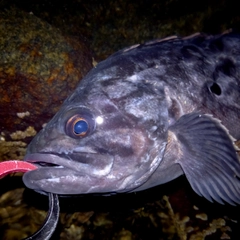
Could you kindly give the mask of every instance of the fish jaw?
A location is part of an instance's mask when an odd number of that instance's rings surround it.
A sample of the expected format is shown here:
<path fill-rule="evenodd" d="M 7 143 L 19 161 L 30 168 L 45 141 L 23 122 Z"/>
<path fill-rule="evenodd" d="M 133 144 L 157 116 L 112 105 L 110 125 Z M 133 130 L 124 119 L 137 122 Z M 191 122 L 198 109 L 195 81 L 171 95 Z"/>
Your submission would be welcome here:
<path fill-rule="evenodd" d="M 33 153 L 25 156 L 24 160 L 39 166 L 38 171 L 34 171 L 28 172 L 31 174 L 24 174 L 23 179 L 26 186 L 32 189 L 39 191 L 51 192 L 59 194 L 75 194 L 92 192 L 94 187 L 97 188 L 101 184 L 101 188 L 104 190 L 103 182 L 101 183 L 100 179 L 107 176 L 111 171 L 113 163 L 113 158 L 105 156 L 103 158 L 101 155 L 93 153 L 85 153 L 77 154 L 80 158 L 82 154 L 82 162 L 74 161 L 69 157 L 69 159 L 65 156 L 59 156 L 54 154 L 42 153 Z M 101 162 L 101 165 L 94 165 L 95 161 Z M 89 161 L 86 164 L 86 158 Z"/>

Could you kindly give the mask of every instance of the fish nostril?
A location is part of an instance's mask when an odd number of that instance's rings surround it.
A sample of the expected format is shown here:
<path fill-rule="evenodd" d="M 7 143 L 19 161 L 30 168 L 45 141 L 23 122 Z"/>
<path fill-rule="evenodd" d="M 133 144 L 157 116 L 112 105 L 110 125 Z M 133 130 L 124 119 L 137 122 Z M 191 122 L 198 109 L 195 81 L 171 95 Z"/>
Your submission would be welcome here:
<path fill-rule="evenodd" d="M 213 83 L 210 87 L 209 90 L 216 95 L 220 96 L 222 92 L 221 88 L 217 83 Z"/>

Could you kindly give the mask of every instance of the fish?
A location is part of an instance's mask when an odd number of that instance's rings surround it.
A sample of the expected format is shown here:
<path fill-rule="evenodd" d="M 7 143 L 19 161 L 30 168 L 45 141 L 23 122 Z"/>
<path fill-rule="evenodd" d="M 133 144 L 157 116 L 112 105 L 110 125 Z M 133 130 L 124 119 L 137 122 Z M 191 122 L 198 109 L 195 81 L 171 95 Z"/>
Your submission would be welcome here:
<path fill-rule="evenodd" d="M 58 112 L 34 138 L 29 145 L 24 160 L 38 165 L 38 169 L 24 173 L 23 180 L 26 187 L 41 192 L 48 192 L 62 195 L 85 194 L 114 194 L 141 191 L 166 183 L 184 174 L 195 193 L 213 202 L 235 205 L 240 204 L 240 162 L 235 141 L 240 138 L 240 34 L 232 32 L 228 32 L 220 35 L 209 35 L 202 33 L 182 38 L 175 36 L 135 45 L 119 51 L 97 64 L 80 82 L 73 93 L 66 99 Z"/>

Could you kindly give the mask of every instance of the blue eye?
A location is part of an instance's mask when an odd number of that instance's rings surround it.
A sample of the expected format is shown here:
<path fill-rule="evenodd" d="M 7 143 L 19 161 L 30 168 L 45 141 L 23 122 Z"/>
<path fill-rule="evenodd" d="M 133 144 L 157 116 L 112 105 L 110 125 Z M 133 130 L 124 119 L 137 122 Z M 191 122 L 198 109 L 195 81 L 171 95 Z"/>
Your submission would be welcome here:
<path fill-rule="evenodd" d="M 73 128 L 74 132 L 77 135 L 81 135 L 79 136 L 85 135 L 88 129 L 88 125 L 86 121 L 83 119 L 79 119 L 81 120 L 77 120 L 74 124 Z"/>
<path fill-rule="evenodd" d="M 95 128 L 95 121 L 91 115 L 83 112 L 83 113 L 74 115 L 68 119 L 65 126 L 65 130 L 66 134 L 73 138 L 85 137 L 86 136 L 92 132 Z"/>

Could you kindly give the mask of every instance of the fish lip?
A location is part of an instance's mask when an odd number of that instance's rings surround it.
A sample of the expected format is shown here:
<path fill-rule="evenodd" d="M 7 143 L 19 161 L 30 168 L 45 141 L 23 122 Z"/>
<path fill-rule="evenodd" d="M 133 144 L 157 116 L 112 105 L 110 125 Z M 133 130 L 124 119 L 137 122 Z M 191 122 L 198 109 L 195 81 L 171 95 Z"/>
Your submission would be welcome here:
<path fill-rule="evenodd" d="M 39 167 L 44 167 L 42 168 L 46 167 L 42 165 L 39 163 L 44 163 L 54 166 L 55 164 L 55 167 L 65 167 L 67 161 L 69 161 L 69 160 L 55 154 L 49 153 L 33 153 L 31 154 L 27 154 L 24 158 L 23 160 L 27 162 L 29 162 L 35 164 Z"/>
<path fill-rule="evenodd" d="M 26 155 L 23 160 L 34 164 L 37 165 L 39 169 L 42 168 L 65 168 L 70 170 L 76 173 L 86 175 L 86 170 L 88 169 L 86 168 L 91 169 L 93 177 L 94 176 L 104 176 L 108 174 L 111 170 L 113 165 L 114 159 L 113 157 L 107 156 L 102 156 L 101 154 L 90 152 L 79 152 L 82 156 L 87 155 L 88 155 L 90 162 L 83 162 L 79 161 L 69 158 L 66 157 L 69 155 L 59 155 L 51 153 L 43 152 L 45 153 L 31 153 Z M 96 160 L 94 159 L 99 159 L 103 161 L 102 165 L 95 167 L 94 165 L 94 161 L 92 164 L 91 159 Z M 46 166 L 44 166 L 40 163 L 46 163 Z M 32 171 L 36 171 L 38 170 L 34 170 Z"/>
<path fill-rule="evenodd" d="M 24 158 L 23 160 L 28 162 L 37 164 L 43 167 L 45 167 L 39 164 L 40 163 L 46 163 L 58 166 L 66 167 L 68 166 L 67 162 L 76 162 L 72 159 L 70 159 L 63 157 L 68 155 L 64 155 L 58 154 L 45 152 L 43 153 L 35 153 L 27 154 Z M 89 154 L 88 152 L 84 153 L 85 152 L 80 152 L 83 154 Z M 92 155 L 97 155 L 94 153 L 89 153 Z"/>

